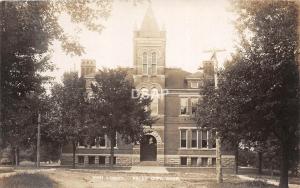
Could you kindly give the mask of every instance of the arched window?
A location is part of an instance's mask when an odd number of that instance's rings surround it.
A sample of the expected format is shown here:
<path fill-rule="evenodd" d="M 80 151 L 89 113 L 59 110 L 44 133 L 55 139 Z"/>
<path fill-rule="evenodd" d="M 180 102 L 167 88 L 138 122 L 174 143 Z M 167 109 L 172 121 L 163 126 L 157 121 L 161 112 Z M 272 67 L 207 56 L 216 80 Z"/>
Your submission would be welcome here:
<path fill-rule="evenodd" d="M 151 114 L 153 115 L 157 115 L 158 113 L 158 107 L 159 93 L 157 88 L 152 88 L 151 91 L 151 97 L 152 101 L 151 106 Z"/>
<path fill-rule="evenodd" d="M 143 88 L 140 89 L 140 94 L 142 98 L 146 98 L 149 97 L 149 90 L 148 89 L 143 87 Z M 145 111 L 148 111 L 148 109 L 149 111 L 148 106 L 146 106 L 144 107 Z"/>
<path fill-rule="evenodd" d="M 149 95 L 149 90 L 148 89 L 143 87 L 143 88 L 140 89 L 140 93 L 142 97 L 148 97 Z"/>
<path fill-rule="evenodd" d="M 147 54 L 146 52 L 143 53 L 142 62 L 142 70 L 143 74 L 148 74 L 148 70 L 146 69 L 148 69 Z"/>
<path fill-rule="evenodd" d="M 152 65 L 151 66 L 152 70 L 151 71 L 153 75 L 157 74 L 157 56 L 156 52 L 152 52 L 151 57 L 152 62 L 151 60 Z"/>

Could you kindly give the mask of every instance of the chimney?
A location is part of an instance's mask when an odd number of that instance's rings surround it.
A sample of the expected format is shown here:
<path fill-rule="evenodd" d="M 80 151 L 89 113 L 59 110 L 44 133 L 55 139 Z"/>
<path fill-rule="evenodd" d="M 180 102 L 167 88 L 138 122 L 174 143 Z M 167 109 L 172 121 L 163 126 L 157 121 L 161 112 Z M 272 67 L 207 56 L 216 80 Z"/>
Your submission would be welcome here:
<path fill-rule="evenodd" d="M 214 68 L 213 61 L 209 60 L 208 61 L 204 61 L 202 62 L 202 66 L 201 68 L 203 72 L 205 78 L 213 78 L 214 74 Z"/>
<path fill-rule="evenodd" d="M 84 77 L 90 74 L 94 74 L 96 71 L 96 61 L 91 59 L 82 59 L 81 64 L 81 76 Z"/>

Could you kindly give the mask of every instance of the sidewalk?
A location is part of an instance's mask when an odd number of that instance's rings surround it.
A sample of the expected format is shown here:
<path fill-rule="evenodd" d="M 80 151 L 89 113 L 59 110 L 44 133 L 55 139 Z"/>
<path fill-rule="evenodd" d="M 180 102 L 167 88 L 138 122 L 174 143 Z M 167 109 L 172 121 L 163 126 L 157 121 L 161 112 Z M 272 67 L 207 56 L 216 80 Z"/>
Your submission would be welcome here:
<path fill-rule="evenodd" d="M 128 172 L 139 173 L 143 173 L 160 174 L 167 174 L 169 173 L 165 167 L 159 166 L 132 166 L 130 170 Z"/>

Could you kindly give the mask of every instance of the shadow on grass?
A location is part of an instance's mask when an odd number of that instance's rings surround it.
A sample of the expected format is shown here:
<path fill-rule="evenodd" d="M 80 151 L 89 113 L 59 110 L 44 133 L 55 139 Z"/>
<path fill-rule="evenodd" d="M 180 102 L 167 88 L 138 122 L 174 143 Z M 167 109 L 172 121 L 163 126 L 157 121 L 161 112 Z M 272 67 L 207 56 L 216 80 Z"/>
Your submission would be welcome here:
<path fill-rule="evenodd" d="M 225 182 L 221 184 L 213 183 L 215 184 L 209 184 L 208 183 L 207 188 L 277 188 L 277 186 L 268 184 L 264 182 L 258 181 L 253 181 L 251 182 L 245 182 L 233 183 Z"/>
<path fill-rule="evenodd" d="M 9 173 L 14 172 L 14 170 L 10 168 L 5 168 L 7 169 L 0 169 L 0 174 L 3 173 Z"/>
<path fill-rule="evenodd" d="M 48 177 L 44 175 L 40 174 L 30 174 L 25 173 L 21 174 L 18 174 L 8 177 L 1 179 L 0 180 L 0 188 L 57 188 L 58 186 L 58 184 L 54 181 Z"/>

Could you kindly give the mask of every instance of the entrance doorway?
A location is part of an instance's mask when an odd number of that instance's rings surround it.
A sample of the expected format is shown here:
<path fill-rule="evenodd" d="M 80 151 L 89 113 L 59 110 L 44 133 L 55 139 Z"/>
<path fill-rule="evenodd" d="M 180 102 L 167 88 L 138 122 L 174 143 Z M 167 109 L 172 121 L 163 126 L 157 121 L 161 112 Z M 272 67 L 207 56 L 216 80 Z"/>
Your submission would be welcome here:
<path fill-rule="evenodd" d="M 145 135 L 142 140 L 140 146 L 140 161 L 156 161 L 157 159 L 157 142 L 154 136 L 150 135 Z"/>

